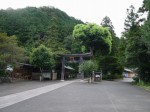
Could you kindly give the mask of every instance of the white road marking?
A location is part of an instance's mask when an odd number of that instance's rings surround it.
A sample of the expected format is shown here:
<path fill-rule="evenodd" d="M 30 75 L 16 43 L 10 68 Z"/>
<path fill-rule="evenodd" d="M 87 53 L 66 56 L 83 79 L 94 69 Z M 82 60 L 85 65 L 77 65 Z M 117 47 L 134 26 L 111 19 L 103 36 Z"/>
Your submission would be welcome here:
<path fill-rule="evenodd" d="M 0 109 L 14 104 L 28 99 L 35 97 L 44 93 L 46 93 L 54 90 L 61 87 L 65 86 L 74 82 L 75 81 L 64 81 L 66 82 L 57 83 L 59 84 L 54 84 L 47 86 L 42 87 L 35 89 L 30 90 L 22 92 L 9 95 L 0 97 Z"/>

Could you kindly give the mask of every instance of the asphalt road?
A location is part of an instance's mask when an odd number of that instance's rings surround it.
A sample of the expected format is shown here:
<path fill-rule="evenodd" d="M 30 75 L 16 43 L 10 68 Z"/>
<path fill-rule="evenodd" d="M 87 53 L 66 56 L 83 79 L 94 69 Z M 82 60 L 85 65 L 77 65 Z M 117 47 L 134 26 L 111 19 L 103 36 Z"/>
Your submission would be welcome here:
<path fill-rule="evenodd" d="M 38 88 L 45 86 L 55 84 L 61 81 L 48 81 L 50 80 L 40 82 L 39 80 L 32 80 L 34 81 L 28 80 L 17 80 L 12 83 L 4 83 L 0 84 L 0 97 L 7 95 L 21 92 L 34 89 L 37 88 Z"/>
<path fill-rule="evenodd" d="M 97 83 L 89 84 L 86 82 L 75 81 L 64 86 L 58 88 L 51 91 L 46 92 L 37 96 L 6 107 L 0 109 L 0 112 L 150 112 L 150 92 L 144 90 L 140 88 L 133 86 L 126 82 L 116 81 L 104 81 Z M 66 82 L 68 81 L 65 81 L 65 82 L 59 83 L 57 84 L 60 85 Z"/>

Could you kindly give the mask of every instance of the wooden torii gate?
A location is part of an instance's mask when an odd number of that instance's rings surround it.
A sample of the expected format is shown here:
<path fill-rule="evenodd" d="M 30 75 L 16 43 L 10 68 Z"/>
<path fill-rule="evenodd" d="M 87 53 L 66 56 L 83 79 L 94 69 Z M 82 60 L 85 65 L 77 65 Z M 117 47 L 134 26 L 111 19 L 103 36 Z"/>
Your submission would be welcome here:
<path fill-rule="evenodd" d="M 92 53 L 86 53 L 84 54 L 67 54 L 63 55 L 62 62 L 62 68 L 61 77 L 61 81 L 65 81 L 64 80 L 65 66 L 64 68 L 66 61 L 66 59 L 64 58 L 69 57 L 69 58 L 72 57 L 79 57 L 79 59 L 78 63 L 81 64 L 83 61 L 83 57 L 92 57 Z M 83 80 L 84 77 L 83 72 L 82 74 L 81 72 L 82 78 Z"/>

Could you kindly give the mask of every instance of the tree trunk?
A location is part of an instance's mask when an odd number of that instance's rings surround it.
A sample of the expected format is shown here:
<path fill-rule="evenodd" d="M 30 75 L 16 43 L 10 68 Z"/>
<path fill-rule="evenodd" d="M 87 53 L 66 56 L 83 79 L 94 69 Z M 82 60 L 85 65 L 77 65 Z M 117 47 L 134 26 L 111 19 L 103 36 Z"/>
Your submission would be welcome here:
<path fill-rule="evenodd" d="M 44 80 L 43 79 L 42 72 L 43 74 L 43 70 L 40 66 L 41 77 L 40 75 L 40 81 Z"/>
<path fill-rule="evenodd" d="M 92 62 L 94 62 L 94 53 L 93 55 L 94 48 L 92 47 L 90 47 L 90 51 L 92 55 Z"/>

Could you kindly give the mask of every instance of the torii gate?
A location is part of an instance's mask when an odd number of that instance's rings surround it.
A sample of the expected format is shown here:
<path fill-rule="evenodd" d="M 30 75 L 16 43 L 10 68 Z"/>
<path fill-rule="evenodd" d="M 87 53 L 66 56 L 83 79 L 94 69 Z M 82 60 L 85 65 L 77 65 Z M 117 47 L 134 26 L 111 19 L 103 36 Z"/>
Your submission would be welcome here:
<path fill-rule="evenodd" d="M 79 57 L 79 63 L 80 65 L 83 61 L 83 57 L 92 57 L 92 53 L 86 53 L 84 54 L 67 54 L 63 55 L 62 64 L 62 68 L 61 77 L 61 81 L 64 81 L 64 76 L 65 68 L 64 67 L 66 62 L 65 58 L 67 57 L 71 58 L 69 57 Z M 82 74 L 81 72 L 82 78 L 83 80 L 84 77 L 83 72 Z"/>

